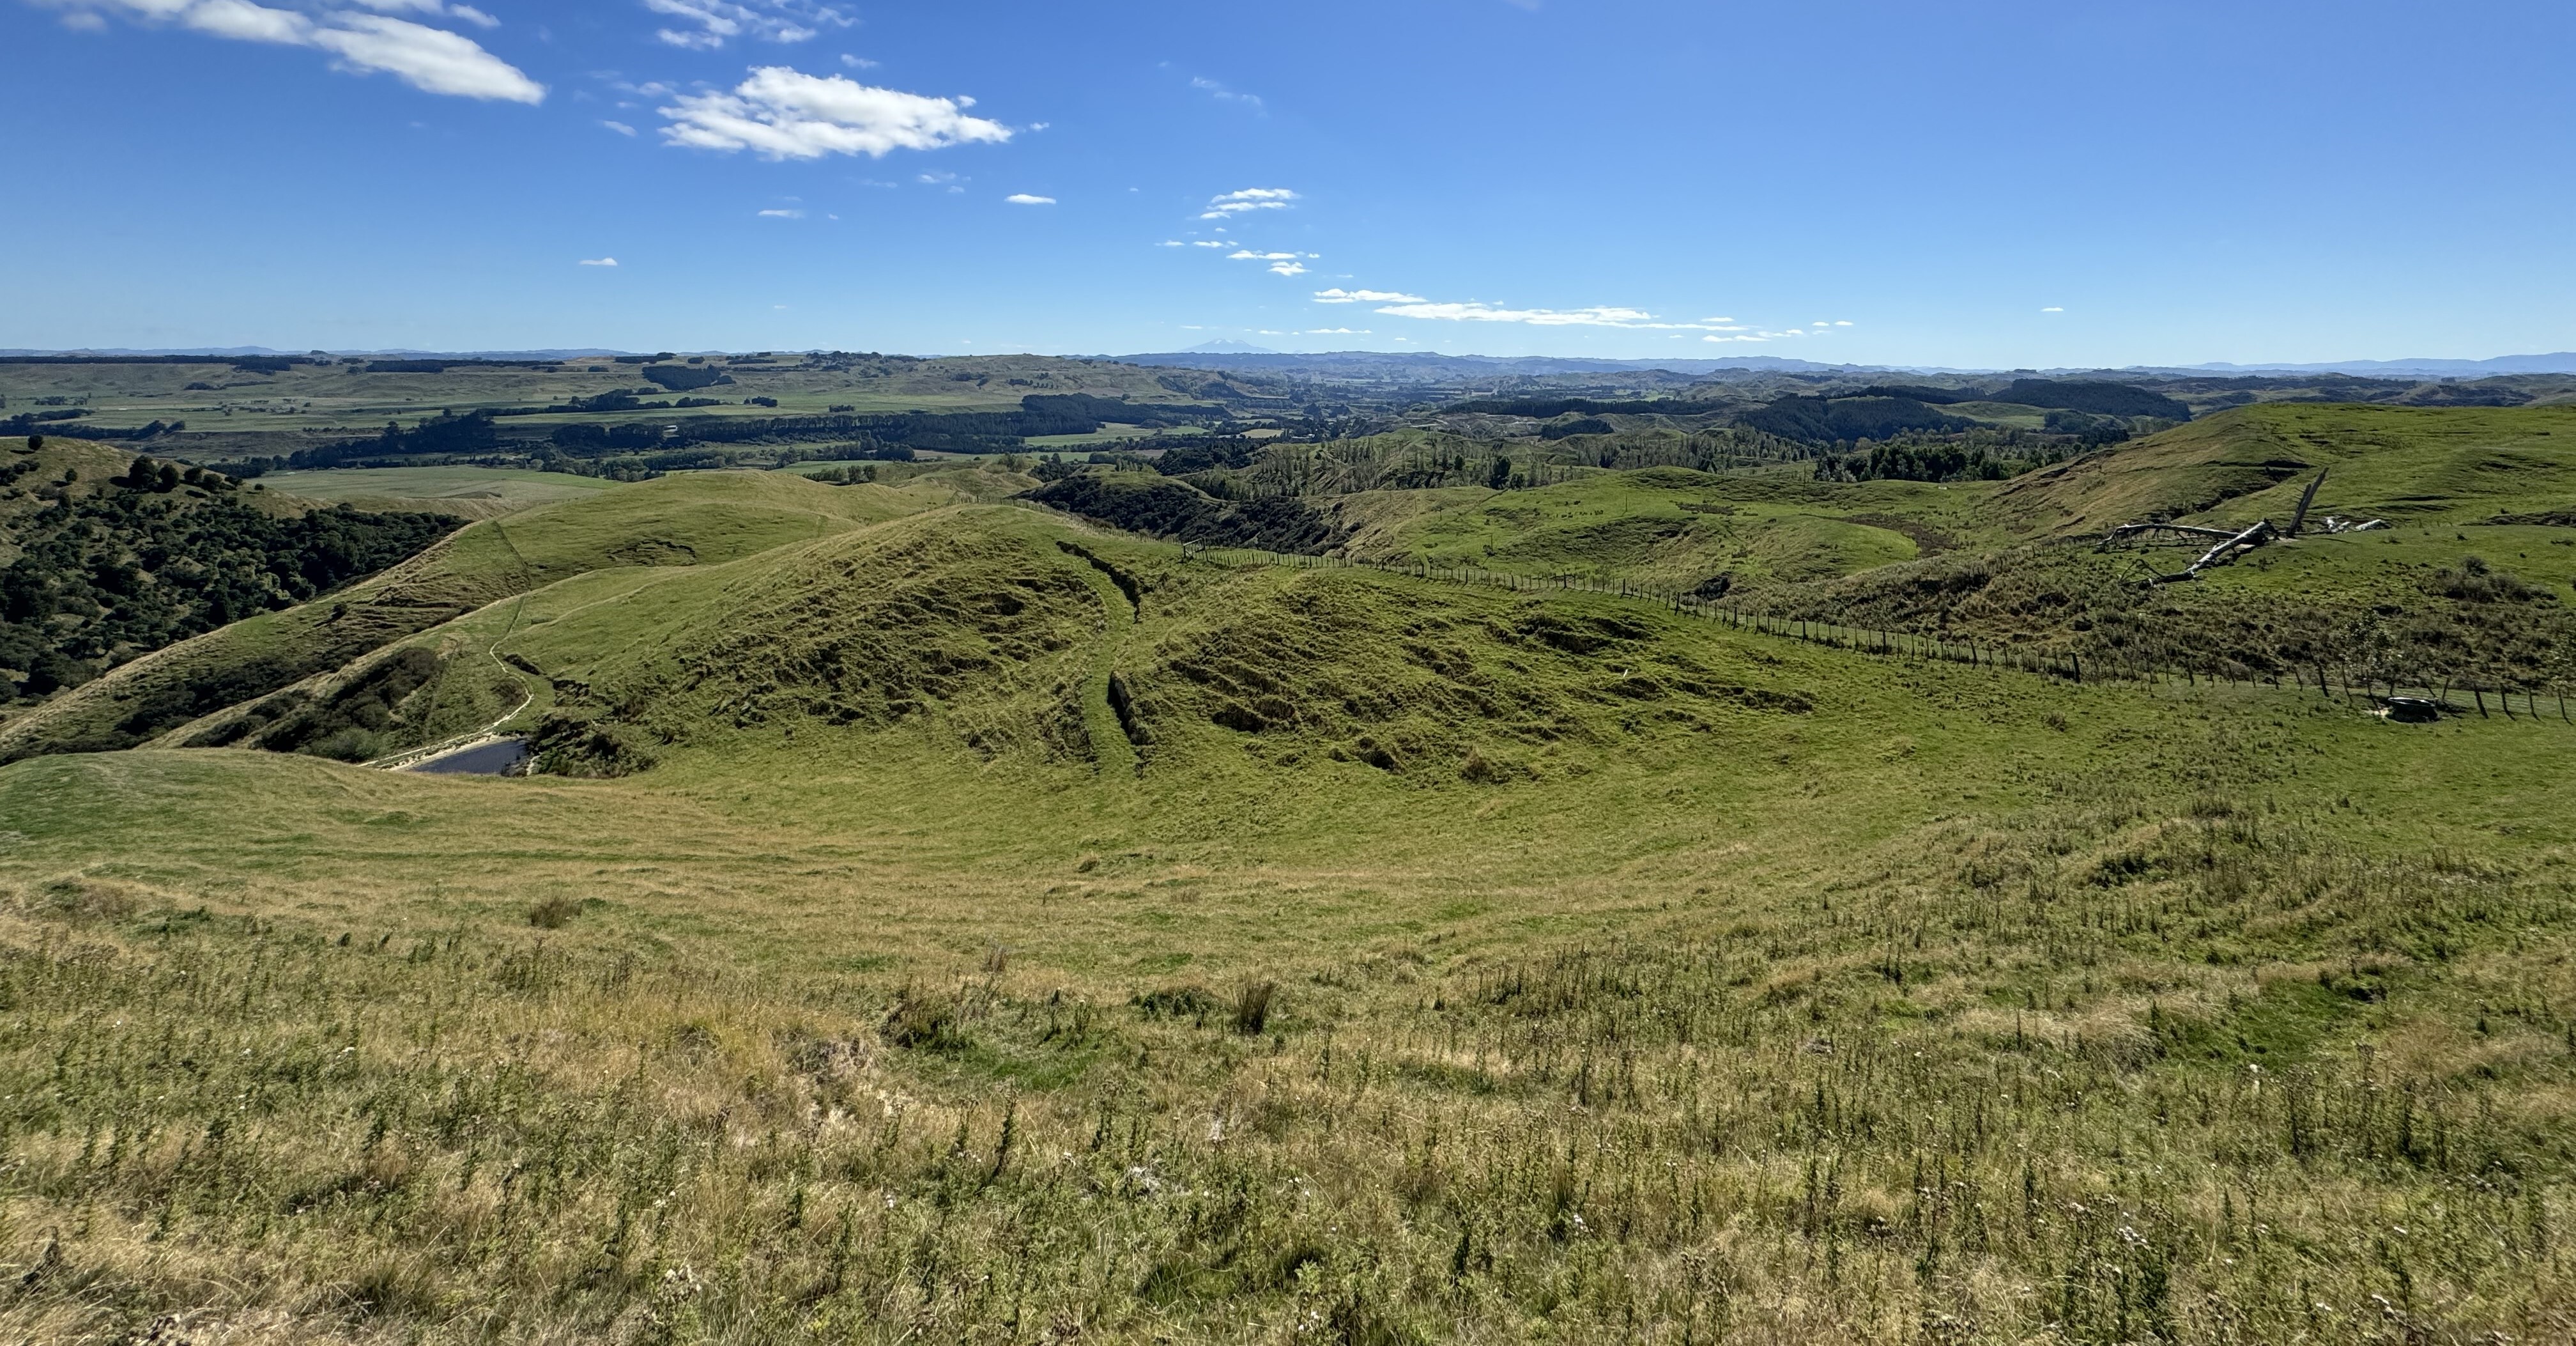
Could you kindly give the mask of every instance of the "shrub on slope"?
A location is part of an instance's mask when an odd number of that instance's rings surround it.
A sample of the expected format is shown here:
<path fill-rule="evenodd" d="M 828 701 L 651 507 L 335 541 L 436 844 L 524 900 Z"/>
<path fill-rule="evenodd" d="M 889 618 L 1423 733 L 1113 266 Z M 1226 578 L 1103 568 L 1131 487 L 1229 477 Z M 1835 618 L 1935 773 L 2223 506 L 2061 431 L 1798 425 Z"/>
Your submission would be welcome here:
<path fill-rule="evenodd" d="M 1092 520 L 1137 533 L 1212 546 L 1246 547 L 1296 553 L 1319 554 L 1342 541 L 1342 533 L 1301 498 L 1283 497 L 1239 503 L 1220 502 L 1187 483 L 1166 477 L 1111 473 L 1070 476 L 1029 493 L 1028 498 Z"/>

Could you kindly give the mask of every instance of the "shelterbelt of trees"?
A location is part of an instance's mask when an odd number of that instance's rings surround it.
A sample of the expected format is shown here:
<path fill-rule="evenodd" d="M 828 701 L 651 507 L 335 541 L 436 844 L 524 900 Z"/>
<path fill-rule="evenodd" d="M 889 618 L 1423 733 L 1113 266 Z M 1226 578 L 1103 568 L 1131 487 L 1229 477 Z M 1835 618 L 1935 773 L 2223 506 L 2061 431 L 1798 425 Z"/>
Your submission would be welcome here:
<path fill-rule="evenodd" d="M 243 503 L 239 485 L 223 474 L 135 456 L 120 474 L 89 482 L 38 439 L 0 449 L 0 544 L 12 555 L 0 575 L 0 703 L 44 697 L 134 658 L 248 616 L 305 602 L 409 557 L 455 528 L 461 520 L 433 513 L 374 513 L 343 507 L 276 513 Z"/>

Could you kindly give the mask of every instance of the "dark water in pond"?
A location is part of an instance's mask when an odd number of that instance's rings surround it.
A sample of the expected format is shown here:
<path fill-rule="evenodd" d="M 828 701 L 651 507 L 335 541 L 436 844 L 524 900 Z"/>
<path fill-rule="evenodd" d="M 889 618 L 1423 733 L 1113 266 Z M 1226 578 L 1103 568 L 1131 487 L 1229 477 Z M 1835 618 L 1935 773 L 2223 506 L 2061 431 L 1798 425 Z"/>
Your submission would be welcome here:
<path fill-rule="evenodd" d="M 433 759 L 410 768 L 414 772 L 432 774 L 504 774 L 524 761 L 529 755 L 527 740 L 511 738 Z"/>

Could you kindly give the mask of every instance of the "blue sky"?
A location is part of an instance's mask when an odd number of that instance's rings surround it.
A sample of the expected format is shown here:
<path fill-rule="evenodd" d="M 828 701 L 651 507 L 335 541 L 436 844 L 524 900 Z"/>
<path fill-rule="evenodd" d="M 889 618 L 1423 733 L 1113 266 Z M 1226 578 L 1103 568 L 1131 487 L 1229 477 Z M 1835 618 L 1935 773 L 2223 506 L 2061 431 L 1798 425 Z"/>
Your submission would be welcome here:
<path fill-rule="evenodd" d="M 17 190 L 0 218 L 0 346 L 767 349 L 1092 353 L 1171 350 L 1222 337 L 1288 350 L 1366 349 L 1677 358 L 1743 355 L 1974 367 L 2483 356 L 2576 348 L 2576 5 L 2552 3 L 1648 3 L 1643 0 L 1314 0 L 1296 6 L 723 0 L 0 0 L 0 47 L 13 57 L 0 126 Z"/>

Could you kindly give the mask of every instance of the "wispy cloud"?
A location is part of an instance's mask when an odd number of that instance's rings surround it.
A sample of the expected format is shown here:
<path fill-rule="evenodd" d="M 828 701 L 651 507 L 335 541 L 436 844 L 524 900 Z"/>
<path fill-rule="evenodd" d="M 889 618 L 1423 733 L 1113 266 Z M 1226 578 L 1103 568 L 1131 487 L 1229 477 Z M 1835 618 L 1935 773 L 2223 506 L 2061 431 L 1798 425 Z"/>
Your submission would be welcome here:
<path fill-rule="evenodd" d="M 795 220 L 804 218 L 805 213 L 802 209 L 788 208 L 770 208 L 757 211 L 758 217 Z"/>
<path fill-rule="evenodd" d="M 2041 312 L 2046 313 L 2061 313 L 2065 310 L 2060 306 L 2051 306 L 2042 308 Z"/>
<path fill-rule="evenodd" d="M 1310 329 L 1302 334 L 1313 335 L 1364 335 L 1373 334 L 1370 329 L 1352 329 L 1345 327 L 1326 329 Z"/>
<path fill-rule="evenodd" d="M 1256 111 L 1266 111 L 1266 106 L 1262 98 L 1256 95 L 1234 90 L 1218 81 L 1202 77 L 1193 77 L 1190 83 L 1191 87 L 1207 93 L 1217 101 L 1241 104 L 1249 107 Z"/>
<path fill-rule="evenodd" d="M 1416 304 L 1428 302 L 1421 297 L 1393 291 L 1362 290 L 1344 290 L 1339 287 L 1314 293 L 1315 302 L 1333 304 L 1362 303 L 1395 303 Z"/>
<path fill-rule="evenodd" d="M 729 0 L 642 0 L 648 11 L 681 21 L 681 27 L 657 29 L 655 37 L 668 45 L 695 50 L 712 50 L 739 36 L 779 43 L 798 43 L 816 37 L 823 27 L 848 27 L 855 21 L 835 8 L 802 0 L 756 0 L 753 4 L 734 3 Z"/>
<path fill-rule="evenodd" d="M 580 259 L 577 264 L 581 266 L 614 268 L 620 265 L 614 257 L 603 257 L 595 259 Z"/>
<path fill-rule="evenodd" d="M 896 149 L 930 150 L 964 143 L 1008 141 L 1014 132 L 998 122 L 966 115 L 973 98 L 936 98 L 860 84 L 839 76 L 813 76 L 782 66 L 758 68 L 732 91 L 681 96 L 659 112 L 674 123 L 661 129 L 672 144 L 728 152 L 748 149 L 770 160 L 811 159 L 830 154 L 865 154 L 878 158 Z"/>
<path fill-rule="evenodd" d="M 1276 188 L 1249 188 L 1212 197 L 1207 209 L 1199 218 L 1217 220 L 1254 211 L 1285 209 L 1300 196 L 1292 190 Z"/>
<path fill-rule="evenodd" d="M 1282 276 L 1294 276 L 1306 273 L 1308 268 L 1297 262 L 1291 261 L 1272 262 L 1265 270 Z"/>
<path fill-rule="evenodd" d="M 1049 205 L 1058 204 L 1055 197 L 1023 193 L 1015 193 L 1003 198 L 1007 203 L 1019 205 Z"/>
<path fill-rule="evenodd" d="M 108 13 L 151 24 L 170 23 L 218 38 L 306 48 L 330 53 L 336 67 L 354 73 L 388 73 L 425 92 L 484 100 L 541 104 L 546 88 L 461 33 L 379 13 L 321 6 L 309 9 L 268 7 L 245 0 L 49 0 L 71 11 L 65 19 L 80 26 L 103 28 Z M 354 0 L 368 9 L 456 19 L 487 28 L 496 23 L 479 9 L 432 0 Z"/>
<path fill-rule="evenodd" d="M 613 120 L 601 120 L 600 125 L 617 133 L 631 138 L 637 135 L 636 129 L 628 124 Z"/>
<path fill-rule="evenodd" d="M 1850 320 L 1814 320 L 1803 328 L 1795 327 L 1778 330 L 1758 330 L 1742 327 L 1727 328 L 1728 335 L 1711 335 L 1701 338 L 1709 342 L 1737 342 L 1760 343 L 1784 339 L 1794 339 L 1832 334 L 1836 328 L 1849 327 L 1854 325 Z"/>
<path fill-rule="evenodd" d="M 1622 306 L 1590 306 L 1569 309 L 1515 308 L 1482 301 L 1438 301 L 1398 291 L 1345 290 L 1337 287 L 1313 293 L 1314 302 L 1326 304 L 1376 304 L 1375 312 L 1391 316 L 1437 321 L 1518 324 L 1537 326 L 1578 326 L 1680 333 L 1709 332 L 1708 340 L 1740 339 L 1726 334 L 1745 333 L 1751 329 L 1723 316 L 1693 322 L 1669 321 L 1650 311 Z"/>
<path fill-rule="evenodd" d="M 442 0 L 352 0 L 361 7 L 383 13 L 416 14 L 432 17 L 452 17 L 488 29 L 500 26 L 497 19 L 469 5 L 446 3 Z"/>

